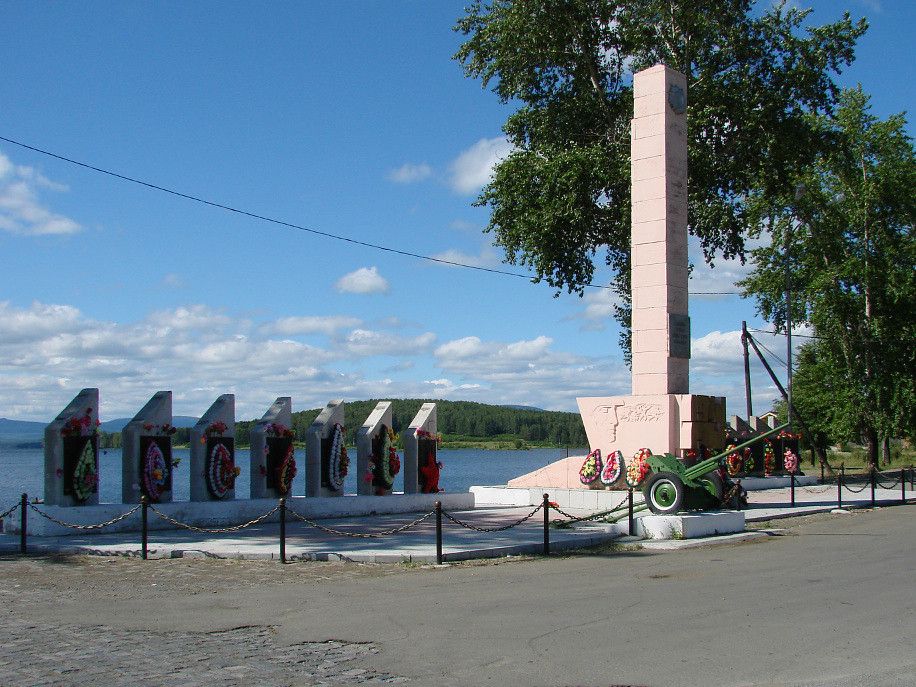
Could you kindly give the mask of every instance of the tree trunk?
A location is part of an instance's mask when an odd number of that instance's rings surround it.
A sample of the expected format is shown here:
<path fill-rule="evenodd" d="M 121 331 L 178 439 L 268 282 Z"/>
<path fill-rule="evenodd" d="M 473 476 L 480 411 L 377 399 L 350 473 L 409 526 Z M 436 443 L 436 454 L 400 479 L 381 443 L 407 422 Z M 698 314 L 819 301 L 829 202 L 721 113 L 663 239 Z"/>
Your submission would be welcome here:
<path fill-rule="evenodd" d="M 890 464 L 891 460 L 890 443 L 890 437 L 884 436 L 882 443 L 882 464 L 886 466 Z"/>
<path fill-rule="evenodd" d="M 874 428 L 870 427 L 866 429 L 867 457 L 867 461 L 869 469 L 878 469 L 878 463 L 879 441 L 877 432 Z"/>

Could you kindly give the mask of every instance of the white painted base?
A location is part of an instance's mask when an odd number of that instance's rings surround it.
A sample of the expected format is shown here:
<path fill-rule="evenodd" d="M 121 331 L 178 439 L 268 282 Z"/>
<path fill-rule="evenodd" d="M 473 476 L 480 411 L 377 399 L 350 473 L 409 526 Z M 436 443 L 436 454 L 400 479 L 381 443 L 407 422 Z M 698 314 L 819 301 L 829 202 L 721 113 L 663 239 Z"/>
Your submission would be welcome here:
<path fill-rule="evenodd" d="M 687 539 L 705 537 L 743 532 L 745 528 L 745 512 L 733 511 L 674 515 L 670 516 L 654 515 L 647 515 L 639 518 L 635 521 L 638 534 L 647 539 Z"/>
<path fill-rule="evenodd" d="M 742 485 L 747 491 L 754 491 L 790 487 L 790 476 L 773 476 L 771 477 L 751 477 L 739 478 Z M 802 475 L 795 478 L 796 487 L 817 485 L 819 479 L 813 475 Z"/>
<path fill-rule="evenodd" d="M 406 494 L 397 493 L 387 496 L 302 497 L 296 496 L 287 498 L 287 507 L 308 518 L 319 518 L 418 512 L 433 511 L 436 501 L 441 501 L 444 509 L 451 510 L 474 509 L 475 497 L 473 493 Z M 195 502 L 175 502 L 155 504 L 156 509 L 177 520 L 197 527 L 217 528 L 240 524 L 260 516 L 278 505 L 275 499 L 251 499 L 247 500 Z M 141 515 L 139 511 L 119 522 L 100 530 L 79 530 L 62 526 L 52 522 L 29 509 L 27 529 L 29 535 L 42 536 L 86 535 L 96 533 L 139 532 L 141 528 Z M 35 504 L 40 510 L 64 522 L 83 525 L 105 522 L 133 508 L 133 504 L 101 504 L 93 506 L 67 507 Z M 148 516 L 149 530 L 179 529 L 161 518 L 150 509 Z M 18 516 L 3 521 L 3 532 L 18 535 L 21 525 Z M 279 522 L 279 513 L 275 513 L 263 522 Z M 294 518 L 288 514 L 288 521 L 293 522 Z"/>
<path fill-rule="evenodd" d="M 561 509 L 576 508 L 592 511 L 607 510 L 626 502 L 627 494 L 626 490 L 603 490 L 548 488 L 531 488 L 484 486 L 471 486 L 470 491 L 475 495 L 475 503 L 479 506 L 535 506 L 543 503 L 543 494 L 547 492 L 550 500 L 556 503 Z M 634 503 L 643 503 L 643 497 L 641 492 L 634 491 Z"/>

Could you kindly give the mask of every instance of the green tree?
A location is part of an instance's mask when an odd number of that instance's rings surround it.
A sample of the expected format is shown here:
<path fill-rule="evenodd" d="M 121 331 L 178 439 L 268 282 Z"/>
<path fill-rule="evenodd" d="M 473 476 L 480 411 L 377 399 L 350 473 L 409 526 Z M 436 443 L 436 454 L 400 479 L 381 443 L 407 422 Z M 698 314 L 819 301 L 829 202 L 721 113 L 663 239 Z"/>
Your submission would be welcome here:
<path fill-rule="evenodd" d="M 596 254 L 603 249 L 621 305 L 615 315 L 624 327 L 621 343 L 629 356 L 630 165 L 631 73 L 661 62 L 686 75 L 688 84 L 689 181 L 689 230 L 700 238 L 706 258 L 743 256 L 747 219 L 747 199 L 753 192 L 772 198 L 787 186 L 789 171 L 809 160 L 816 145 L 804 114 L 830 110 L 836 90 L 831 76 L 852 60 L 855 41 L 866 29 L 864 20 L 853 24 L 848 14 L 836 23 L 803 30 L 807 13 L 781 2 L 758 10 L 754 0 L 723 0 L 714 4 L 699 0 L 475 0 L 455 27 L 468 38 L 455 55 L 469 77 L 480 78 L 503 102 L 519 105 L 503 128 L 514 150 L 495 169 L 494 176 L 475 203 L 492 209 L 488 227 L 509 263 L 529 266 L 537 280 L 581 295 L 594 276 Z"/>
<path fill-rule="evenodd" d="M 759 312 L 784 332 L 787 312 L 785 294 L 787 259 L 790 273 L 792 321 L 813 325 L 817 343 L 803 350 L 799 362 L 798 403 L 809 404 L 830 421 L 826 425 L 837 440 L 865 440 L 870 465 L 878 465 L 879 437 L 913 436 L 916 423 L 916 241 L 912 235 L 916 208 L 916 159 L 903 114 L 882 121 L 870 114 L 869 97 L 859 88 L 842 93 L 836 115 L 816 117 L 812 127 L 828 144 L 814 162 L 797 175 L 797 191 L 792 198 L 755 198 L 749 202 L 760 222 L 771 235 L 772 245 L 753 251 L 754 272 L 743 284 L 747 294 L 756 297 Z"/>

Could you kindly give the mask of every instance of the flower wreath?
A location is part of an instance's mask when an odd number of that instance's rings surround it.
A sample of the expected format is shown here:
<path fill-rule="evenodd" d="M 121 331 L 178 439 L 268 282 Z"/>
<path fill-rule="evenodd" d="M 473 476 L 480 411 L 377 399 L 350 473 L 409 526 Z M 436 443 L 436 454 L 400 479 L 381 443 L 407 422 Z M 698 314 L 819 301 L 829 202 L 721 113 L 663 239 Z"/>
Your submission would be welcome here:
<path fill-rule="evenodd" d="M 600 474 L 600 481 L 605 486 L 609 486 L 618 480 L 622 472 L 623 466 L 623 457 L 621 451 L 617 450 L 610 453 L 607 457 L 603 468 Z"/>
<path fill-rule="evenodd" d="M 370 471 L 366 479 L 380 490 L 387 490 L 392 487 L 395 475 L 399 472 L 401 465 L 395 446 L 397 436 L 392 428 L 382 425 L 380 433 L 381 443 L 377 456 L 373 455 L 369 457 L 369 467 Z"/>
<path fill-rule="evenodd" d="M 756 466 L 755 461 L 752 450 L 749 447 L 744 449 L 744 469 L 745 473 L 750 473 L 754 472 Z"/>
<path fill-rule="evenodd" d="M 208 437 L 216 435 L 219 436 L 228 432 L 228 425 L 221 421 L 215 421 L 207 426 L 202 435 L 200 441 L 202 444 L 206 444 Z"/>
<path fill-rule="evenodd" d="M 784 467 L 787 472 L 794 473 L 798 470 L 799 462 L 799 458 L 791 449 L 787 448 L 784 452 Z"/>
<path fill-rule="evenodd" d="M 775 453 L 772 444 L 768 438 L 766 441 L 765 439 L 764 456 L 764 467 L 765 475 L 772 475 L 775 471 L 776 464 Z"/>
<path fill-rule="evenodd" d="M 442 441 L 442 437 L 441 433 L 434 433 L 421 429 L 417 429 L 415 433 L 418 439 L 423 439 L 432 440 L 436 441 L 437 446 L 441 446 Z"/>
<path fill-rule="evenodd" d="M 341 424 L 336 423 L 333 430 L 331 453 L 329 459 L 329 470 L 328 481 L 332 489 L 336 491 L 342 490 L 345 478 L 348 473 L 349 459 L 345 443 L 345 429 Z"/>
<path fill-rule="evenodd" d="M 290 444 L 283 460 L 277 469 L 277 490 L 282 495 L 287 494 L 297 473 L 297 467 L 294 455 L 294 446 Z"/>
<path fill-rule="evenodd" d="M 726 448 L 726 450 L 731 451 L 726 458 L 726 468 L 730 477 L 736 477 L 741 471 L 744 466 L 744 461 L 741 455 L 736 451 L 731 450 L 737 447 L 733 444 L 729 444 Z"/>
<path fill-rule="evenodd" d="M 579 471 L 580 481 L 586 485 L 591 485 L 597 480 L 602 469 L 603 464 L 601 456 L 600 448 L 597 448 L 589 453 Z"/>
<path fill-rule="evenodd" d="M 223 499 L 234 486 L 236 477 L 240 474 L 240 468 L 234 464 L 233 455 L 223 443 L 216 443 L 207 458 L 206 473 L 208 491 L 216 498 Z"/>
<path fill-rule="evenodd" d="M 72 415 L 61 428 L 60 432 L 62 436 L 93 436 L 98 433 L 98 428 L 101 423 L 98 419 L 95 422 L 94 427 L 91 418 L 92 408 L 88 406 L 82 416 Z"/>
<path fill-rule="evenodd" d="M 627 466 L 626 479 L 627 485 L 634 488 L 639 486 L 646 477 L 650 471 L 650 468 L 647 461 L 652 454 L 648 448 L 641 448 L 634 456 L 631 462 Z"/>
<path fill-rule="evenodd" d="M 85 502 L 96 489 L 98 482 L 98 478 L 96 461 L 96 457 L 91 440 L 86 443 L 74 469 L 72 480 L 73 495 L 76 501 L 81 502 Z"/>
<path fill-rule="evenodd" d="M 142 478 L 146 494 L 152 501 L 157 502 L 166 489 L 169 473 L 169 466 L 160 448 L 155 442 L 151 442 L 144 458 Z"/>

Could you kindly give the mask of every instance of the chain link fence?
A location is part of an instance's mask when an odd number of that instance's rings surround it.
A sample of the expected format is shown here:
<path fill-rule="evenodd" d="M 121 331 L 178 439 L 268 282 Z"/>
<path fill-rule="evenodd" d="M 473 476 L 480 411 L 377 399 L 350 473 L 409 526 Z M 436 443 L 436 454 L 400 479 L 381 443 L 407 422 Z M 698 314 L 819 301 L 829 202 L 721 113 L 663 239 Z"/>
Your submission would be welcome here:
<path fill-rule="evenodd" d="M 490 534 L 504 532 L 523 525 L 538 513 L 543 511 L 543 553 L 549 555 L 550 512 L 553 511 L 567 520 L 553 520 L 553 526 L 564 526 L 603 519 L 607 522 L 618 522 L 623 516 L 624 508 L 629 518 L 629 532 L 634 535 L 634 512 L 646 509 L 645 503 L 634 506 L 632 488 L 622 500 L 610 509 L 579 516 L 563 510 L 545 494 L 542 503 L 523 516 L 507 524 L 493 527 L 484 527 L 462 519 L 443 509 L 440 501 L 434 509 L 400 526 L 375 532 L 356 532 L 325 525 L 290 508 L 284 498 L 279 499 L 278 505 L 258 516 L 240 524 L 212 528 L 202 527 L 183 522 L 162 511 L 143 497 L 140 504 L 104 522 L 87 524 L 71 523 L 56 517 L 27 500 L 27 495 L 0 515 L 0 521 L 20 510 L 21 553 L 26 553 L 27 513 L 31 511 L 58 526 L 79 531 L 100 531 L 141 512 L 142 558 L 148 558 L 148 511 L 174 527 L 207 534 L 224 534 L 235 533 L 263 522 L 279 512 L 281 561 L 286 562 L 286 521 L 288 515 L 307 526 L 329 535 L 357 539 L 379 539 L 400 534 L 416 528 L 435 516 L 437 562 L 441 564 L 444 559 L 442 550 L 443 518 L 459 527 L 476 532 Z M 837 493 L 837 506 L 842 507 L 843 490 L 857 495 L 871 487 L 873 506 L 877 487 L 887 490 L 900 486 L 902 504 L 907 502 L 906 488 L 908 481 L 912 490 L 914 479 L 913 468 L 896 472 L 896 478 L 886 484 L 879 476 L 884 473 L 872 471 L 854 478 L 856 482 L 864 478 L 865 482 L 858 488 L 853 487 L 842 469 L 834 479 L 822 481 L 822 487 L 797 487 L 802 491 L 814 494 L 826 493 L 836 483 Z M 736 485 L 729 497 L 741 488 Z"/>

